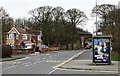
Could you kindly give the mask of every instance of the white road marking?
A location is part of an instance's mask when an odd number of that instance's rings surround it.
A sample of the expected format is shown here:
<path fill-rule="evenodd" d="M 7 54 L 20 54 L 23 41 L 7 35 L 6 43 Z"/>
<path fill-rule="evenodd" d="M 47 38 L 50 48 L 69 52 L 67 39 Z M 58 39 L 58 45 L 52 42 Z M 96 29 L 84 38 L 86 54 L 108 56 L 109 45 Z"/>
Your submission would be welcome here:
<path fill-rule="evenodd" d="M 21 64 L 22 65 L 28 66 L 39 63 L 41 62 L 35 62 L 37 63 L 29 64 L 32 62 L 29 62 Z M 13 65 L 15 66 L 11 66 L 3 69 L 8 69 L 19 66 L 17 65 Z"/>
<path fill-rule="evenodd" d="M 55 68 L 60 67 L 61 66 L 68 62 L 77 57 L 84 52 L 86 51 L 84 50 L 82 51 L 76 55 L 72 56 L 72 57 L 62 63 L 57 65 L 58 66 L 52 67 Z"/>
<path fill-rule="evenodd" d="M 8 68 L 3 68 L 6 69 Z"/>
<path fill-rule="evenodd" d="M 55 68 L 57 68 L 63 65 L 76 57 L 77 57 L 85 51 L 84 49 L 83 51 L 82 51 L 79 53 L 73 56 L 67 60 L 62 63 L 58 65 L 53 67 L 55 69 L 53 70 L 51 71 L 47 74 L 51 74 L 58 69 Z"/>
<path fill-rule="evenodd" d="M 18 66 L 16 65 L 12 66 L 11 67 L 11 68 L 16 67 Z"/>
<path fill-rule="evenodd" d="M 49 54 L 44 54 L 47 55 L 51 55 Z"/>
<path fill-rule="evenodd" d="M 37 61 L 32 64 L 37 64 L 41 62 Z"/>
<path fill-rule="evenodd" d="M 33 63 L 36 64 L 38 63 Z"/>
<path fill-rule="evenodd" d="M 24 66 L 28 66 L 30 65 L 26 65 Z"/>
<path fill-rule="evenodd" d="M 18 61 L 28 59 L 30 57 L 26 57 L 24 58 L 23 58 L 15 60 L 13 61 Z"/>
<path fill-rule="evenodd" d="M 23 63 L 22 65 L 30 64 L 32 62 L 26 62 L 28 63 Z"/>
<path fill-rule="evenodd" d="M 17 65 L 13 65 L 15 66 L 11 66 L 3 69 L 9 69 L 15 67 L 17 67 Z"/>
<path fill-rule="evenodd" d="M 53 72 L 57 70 L 56 67 L 55 69 L 49 72 L 48 74 L 52 74 Z"/>
<path fill-rule="evenodd" d="M 36 62 L 39 63 L 41 62 Z"/>
<path fill-rule="evenodd" d="M 47 58 L 42 58 L 45 59 Z"/>

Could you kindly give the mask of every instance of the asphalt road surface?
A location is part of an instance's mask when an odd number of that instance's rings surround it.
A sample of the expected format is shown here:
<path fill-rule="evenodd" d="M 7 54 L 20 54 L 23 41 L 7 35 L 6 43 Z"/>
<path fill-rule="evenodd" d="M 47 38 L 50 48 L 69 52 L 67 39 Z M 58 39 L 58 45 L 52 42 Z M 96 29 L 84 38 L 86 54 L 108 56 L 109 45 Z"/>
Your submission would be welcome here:
<path fill-rule="evenodd" d="M 83 50 L 76 50 L 70 51 L 66 50 L 66 51 L 63 50 L 61 51 L 48 52 L 41 54 L 39 53 L 33 56 L 28 57 L 23 59 L 11 61 L 9 61 L 2 63 L 2 73 L 5 74 L 48 74 L 53 70 L 54 70 L 53 66 L 54 67 L 59 64 L 67 60 L 71 57 L 77 54 L 81 51 Z"/>
<path fill-rule="evenodd" d="M 74 59 L 83 60 L 92 60 L 92 55 L 93 57 L 92 51 L 93 53 L 92 49 L 86 49 L 88 50 L 84 50 L 84 52 L 76 58 Z"/>
<path fill-rule="evenodd" d="M 33 56 L 30 56 L 26 58 L 18 60 L 10 61 L 9 61 L 2 63 L 2 73 L 5 74 L 27 74 L 25 75 L 30 74 L 28 75 L 35 74 L 45 74 L 45 76 L 46 76 L 47 73 L 47 76 L 52 75 L 56 75 L 54 76 L 61 74 L 64 76 L 63 74 L 67 74 L 69 75 L 73 74 L 73 76 L 75 75 L 82 76 L 89 76 L 90 73 L 91 75 L 92 76 L 96 76 L 96 74 L 106 74 L 106 76 L 117 76 L 106 72 L 100 73 L 102 72 L 89 71 L 81 70 L 83 71 L 77 70 L 57 68 L 53 68 L 56 66 L 60 64 L 69 59 L 75 55 L 83 51 L 85 51 L 76 59 L 85 60 L 92 59 L 92 49 L 88 49 L 90 50 L 71 50 L 73 51 L 65 50 L 51 52 L 47 52 L 42 54 L 38 53 Z M 83 75 L 78 75 L 80 74 L 85 74 Z M 97 75 L 100 76 L 104 76 L 102 75 Z M 84 75 L 87 74 L 89 75 Z"/>

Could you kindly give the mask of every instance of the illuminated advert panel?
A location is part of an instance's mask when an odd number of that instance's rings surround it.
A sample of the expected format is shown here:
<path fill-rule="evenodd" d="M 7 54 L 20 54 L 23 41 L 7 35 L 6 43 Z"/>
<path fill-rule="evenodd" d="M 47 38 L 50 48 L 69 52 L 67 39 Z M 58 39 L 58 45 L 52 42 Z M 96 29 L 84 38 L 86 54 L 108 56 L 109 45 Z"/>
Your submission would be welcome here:
<path fill-rule="evenodd" d="M 93 62 L 98 63 L 98 62 L 103 63 L 110 63 L 111 62 L 110 55 L 110 37 L 93 37 Z"/>

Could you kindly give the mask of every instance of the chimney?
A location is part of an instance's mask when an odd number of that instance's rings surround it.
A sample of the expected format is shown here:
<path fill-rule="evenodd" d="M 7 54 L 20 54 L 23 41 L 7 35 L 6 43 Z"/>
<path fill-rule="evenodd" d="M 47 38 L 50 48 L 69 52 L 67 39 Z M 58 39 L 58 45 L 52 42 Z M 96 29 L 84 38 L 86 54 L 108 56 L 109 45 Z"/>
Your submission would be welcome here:
<path fill-rule="evenodd" d="M 34 33 L 33 32 L 32 29 L 32 27 L 28 28 L 25 30 L 30 34 Z"/>

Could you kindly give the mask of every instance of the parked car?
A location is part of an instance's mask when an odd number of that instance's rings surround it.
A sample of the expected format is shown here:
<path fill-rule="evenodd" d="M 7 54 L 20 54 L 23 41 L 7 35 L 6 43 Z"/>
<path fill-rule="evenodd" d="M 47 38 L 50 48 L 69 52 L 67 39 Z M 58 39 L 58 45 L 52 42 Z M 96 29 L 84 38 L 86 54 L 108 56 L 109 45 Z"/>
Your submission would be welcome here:
<path fill-rule="evenodd" d="M 48 51 L 48 46 L 39 44 L 36 46 L 36 52 L 38 52 L 43 53 Z"/>
<path fill-rule="evenodd" d="M 94 45 L 90 45 L 90 48 L 94 47 L 92 46 Z"/>
<path fill-rule="evenodd" d="M 35 52 L 39 52 L 39 47 L 37 45 L 35 48 Z"/>
<path fill-rule="evenodd" d="M 92 47 L 90 45 L 86 45 L 85 48 L 86 49 L 90 49 Z"/>
<path fill-rule="evenodd" d="M 42 48 L 48 48 L 48 46 L 44 45 L 39 46 Z"/>

